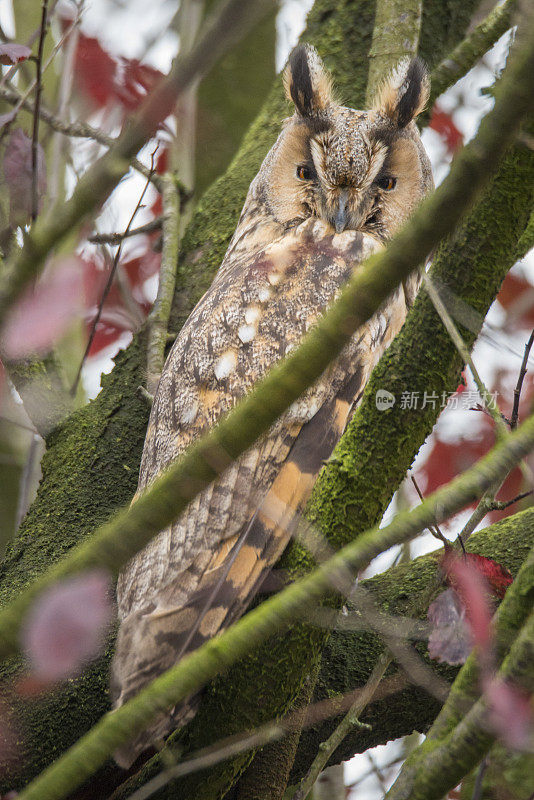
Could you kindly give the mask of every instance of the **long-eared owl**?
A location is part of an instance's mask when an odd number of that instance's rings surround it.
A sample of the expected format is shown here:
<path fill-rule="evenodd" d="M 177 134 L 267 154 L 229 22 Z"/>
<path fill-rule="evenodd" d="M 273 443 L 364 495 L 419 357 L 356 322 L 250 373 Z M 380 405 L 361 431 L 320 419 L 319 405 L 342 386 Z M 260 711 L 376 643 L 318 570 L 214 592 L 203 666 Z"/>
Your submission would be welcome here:
<path fill-rule="evenodd" d="M 167 359 L 154 400 L 142 458 L 138 493 L 252 388 L 271 366 L 297 345 L 369 254 L 383 247 L 432 186 L 431 168 L 414 121 L 428 98 L 428 78 L 421 60 L 403 61 L 383 85 L 371 109 L 364 112 L 342 106 L 334 99 L 330 78 L 315 50 L 306 44 L 293 50 L 284 74 L 285 93 L 295 106 L 249 189 L 239 222 L 215 279 L 184 325 Z M 156 676 L 242 615 L 268 570 L 283 552 L 325 459 L 329 457 L 362 394 L 372 368 L 401 327 L 419 284 L 416 276 L 400 286 L 368 323 L 360 329 L 319 380 L 242 456 L 192 502 L 183 514 L 128 563 L 120 575 L 117 592 L 120 627 L 112 670 L 112 697 L 118 707 Z M 146 748 L 195 714 L 192 700 L 173 709 L 115 756 L 121 765 L 129 764 Z"/>

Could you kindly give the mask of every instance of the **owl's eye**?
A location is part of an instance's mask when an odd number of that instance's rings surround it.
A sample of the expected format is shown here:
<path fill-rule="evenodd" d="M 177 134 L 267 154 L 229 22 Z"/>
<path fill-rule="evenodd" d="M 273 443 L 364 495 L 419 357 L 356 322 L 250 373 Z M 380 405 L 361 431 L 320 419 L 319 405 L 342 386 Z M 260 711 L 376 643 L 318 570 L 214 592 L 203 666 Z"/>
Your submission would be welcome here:
<path fill-rule="evenodd" d="M 396 177 L 388 176 L 384 176 L 376 181 L 376 183 L 381 190 L 390 191 L 395 188 L 397 181 Z"/>
<path fill-rule="evenodd" d="M 312 168 L 305 164 L 297 165 L 296 171 L 297 177 L 301 180 L 305 181 L 309 181 L 313 179 L 314 175 Z"/>

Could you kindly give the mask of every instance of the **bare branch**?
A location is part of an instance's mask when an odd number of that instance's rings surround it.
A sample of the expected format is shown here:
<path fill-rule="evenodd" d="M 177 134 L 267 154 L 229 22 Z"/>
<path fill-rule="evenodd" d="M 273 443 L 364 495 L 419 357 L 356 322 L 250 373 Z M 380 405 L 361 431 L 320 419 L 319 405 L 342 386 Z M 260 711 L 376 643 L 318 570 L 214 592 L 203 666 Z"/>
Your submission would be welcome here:
<path fill-rule="evenodd" d="M 41 100 L 42 88 L 42 64 L 44 43 L 48 27 L 48 0 L 42 0 L 42 14 L 39 39 L 38 51 L 36 59 L 35 102 L 34 109 L 31 152 L 32 152 L 32 205 L 31 218 L 33 223 L 37 219 L 39 206 L 38 185 L 38 179 L 39 161 L 38 156 L 39 134 L 39 112 Z"/>
<path fill-rule="evenodd" d="M 173 175 L 169 173 L 163 177 L 163 245 L 157 297 L 148 319 L 149 329 L 147 347 L 147 391 L 154 396 L 164 363 L 168 326 L 175 286 L 177 269 L 180 238 L 180 200 L 177 186 Z"/>
<path fill-rule="evenodd" d="M 527 372 L 527 366 L 529 357 L 532 347 L 534 344 L 534 330 L 533 330 L 525 346 L 524 354 L 516 386 L 514 390 L 514 401 L 512 413 L 510 421 L 510 427 L 513 431 L 517 426 L 519 414 L 519 406 L 523 382 Z"/>
<path fill-rule="evenodd" d="M 99 129 L 81 121 L 69 123 L 60 119 L 47 109 L 41 106 L 39 113 L 41 119 L 57 132 L 71 137 L 91 139 L 108 148 L 115 146 L 117 139 L 110 136 Z M 0 87 L 0 97 L 16 107 L 23 108 L 34 115 L 35 111 L 34 105 L 28 98 L 30 88 L 23 96 L 12 88 Z M 150 169 L 133 156 L 130 160 L 131 166 L 147 178 L 150 174 Z M 160 186 L 159 176 L 155 173 L 150 179 L 159 190 Z"/>
<path fill-rule="evenodd" d="M 161 229 L 163 222 L 163 216 L 159 216 L 146 223 L 136 228 L 132 228 L 128 231 L 107 233 L 96 233 L 89 236 L 88 239 L 89 243 L 98 244 L 119 245 L 124 239 L 138 235 L 150 233 Z M 159 183 L 159 175 L 158 180 Z"/>
<path fill-rule="evenodd" d="M 85 361 L 91 348 L 104 305 L 112 286 L 120 259 L 122 252 L 123 241 L 128 235 L 134 220 L 141 207 L 146 192 L 150 183 L 150 179 L 148 178 L 128 223 L 123 236 L 116 251 L 106 284 L 103 291 L 98 305 L 97 312 L 93 320 L 89 337 L 80 363 L 74 380 L 70 390 L 71 396 L 75 396 Z M 154 163 L 154 157 L 157 149 L 152 153 L 151 160 L 152 160 L 151 173 L 153 173 L 155 168 Z"/>
<path fill-rule="evenodd" d="M 302 781 L 293 796 L 293 800 L 306 800 L 321 772 L 326 766 L 331 756 L 351 729 L 359 724 L 359 717 L 373 698 L 387 668 L 391 662 L 391 658 L 383 653 L 378 660 L 368 680 L 360 694 L 343 719 L 326 741 L 322 743 L 316 757 L 312 763 L 307 774 Z"/>
<path fill-rule="evenodd" d="M 169 74 L 145 100 L 139 112 L 124 127 L 123 131 L 111 149 L 88 169 L 78 184 L 70 200 L 45 220 L 41 218 L 32 228 L 23 247 L 10 264 L 0 292 L 0 319 L 4 318 L 7 310 L 20 295 L 26 283 L 38 274 L 48 253 L 78 226 L 84 218 L 92 215 L 97 207 L 104 202 L 127 171 L 131 160 L 155 134 L 159 125 L 172 110 L 176 101 L 188 87 L 203 77 L 220 57 L 265 13 L 274 6 L 274 0 L 250 0 L 245 4 L 240 0 L 224 0 L 206 22 L 204 32 L 188 56 L 176 58 Z"/>
<path fill-rule="evenodd" d="M 506 0 L 501 4 L 497 4 L 488 15 L 432 72 L 431 89 L 429 104 L 430 109 L 438 97 L 467 73 L 485 53 L 512 25 L 512 16 L 517 4 L 517 0 Z"/>

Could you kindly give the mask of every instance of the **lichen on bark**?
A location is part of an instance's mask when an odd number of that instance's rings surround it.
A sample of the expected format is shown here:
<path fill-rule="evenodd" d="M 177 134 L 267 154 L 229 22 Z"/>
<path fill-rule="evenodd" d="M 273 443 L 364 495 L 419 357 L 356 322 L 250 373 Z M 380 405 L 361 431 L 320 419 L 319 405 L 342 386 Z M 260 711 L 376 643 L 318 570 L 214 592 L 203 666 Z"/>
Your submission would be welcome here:
<path fill-rule="evenodd" d="M 134 491 L 148 408 L 135 390 L 143 381 L 144 339 L 142 334 L 118 359 L 114 372 L 104 382 L 104 388 L 98 399 L 71 417 L 48 438 L 49 449 L 43 465 L 43 481 L 37 500 L 2 568 L 2 598 L 4 602 L 104 520 L 116 508 L 128 502 Z M 280 120 L 289 111 L 277 83 L 263 111 L 246 136 L 242 148 L 230 168 L 201 201 L 183 243 L 172 327 L 176 332 L 216 271 L 236 222 L 248 185 L 279 129 Z M 102 660 L 79 681 L 73 681 L 56 694 L 24 711 L 23 722 L 31 755 L 25 762 L 21 781 L 26 781 L 88 729 L 106 708 L 107 659 Z M 366 83 L 366 57 L 373 26 L 373 4 L 357 0 L 341 4 L 320 0 L 313 11 L 306 37 L 315 42 L 335 76 L 341 94 L 348 104 L 360 106 Z M 435 0 L 424 5 L 421 53 L 431 65 L 455 45 L 467 25 L 474 2 L 441 3 Z M 317 647 L 318 632 L 300 629 L 302 647 L 291 650 L 282 644 L 276 666 L 288 699 L 295 694 L 291 676 L 306 674 L 310 647 Z M 237 683 L 233 695 L 225 689 L 209 689 L 207 697 L 215 714 L 223 692 L 226 703 L 234 697 L 241 710 L 251 700 L 251 723 L 258 698 L 253 671 Z M 467 297 L 475 296 L 481 284 L 486 304 L 500 281 L 504 265 L 491 263 L 489 248 L 485 251 L 485 274 L 478 276 Z M 515 209 L 519 227 L 524 215 L 525 193 L 522 186 Z M 424 343 L 434 339 L 435 330 L 412 331 L 424 350 Z M 508 205 L 516 184 L 503 182 L 499 187 Z M 267 668 L 262 652 L 253 656 L 261 676 Z M 398 429 L 391 423 L 390 443 L 398 442 Z M 17 667 L 13 660 L 2 674 L 7 679 Z M 265 682 L 260 699 L 269 702 L 269 684 Z M 220 719 L 220 730 L 215 724 L 210 735 L 217 736 L 226 728 Z M 513 230 L 500 246 L 517 241 Z M 209 733 L 197 726 L 199 742 Z M 369 508 L 369 516 L 376 514 L 376 503 Z M 411 378 L 409 368 L 399 381 Z M 242 768 L 242 764 L 232 766 L 234 775 Z M 441 365 L 429 364 L 441 374 Z M 235 722 L 246 722 L 246 713 Z M 432 422 L 429 416 L 424 425 L 429 428 Z M 468 251 L 465 262 L 472 265 Z M 501 212 L 505 220 L 508 207 Z M 385 502 L 383 492 L 378 504 Z M 195 742 L 194 733 L 186 733 Z M 483 223 L 494 225 L 490 218 Z"/>

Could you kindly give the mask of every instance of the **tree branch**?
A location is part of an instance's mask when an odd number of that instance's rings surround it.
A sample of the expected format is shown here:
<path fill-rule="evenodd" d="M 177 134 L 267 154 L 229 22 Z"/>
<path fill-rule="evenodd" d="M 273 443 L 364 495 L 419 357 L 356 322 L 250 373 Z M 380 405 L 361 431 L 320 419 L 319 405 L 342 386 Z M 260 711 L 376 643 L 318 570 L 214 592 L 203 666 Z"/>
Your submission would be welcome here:
<path fill-rule="evenodd" d="M 442 185 L 423 202 L 410 221 L 390 242 L 387 249 L 371 256 L 349 282 L 339 298 L 306 337 L 297 350 L 273 368 L 245 399 L 209 433 L 191 447 L 143 493 L 133 506 L 122 512 L 24 592 L 11 606 L 0 613 L 0 654 L 6 655 L 17 650 L 18 630 L 25 612 L 41 591 L 52 582 L 68 574 L 90 566 L 105 566 L 116 572 L 157 533 L 181 513 L 192 499 L 254 442 L 324 371 L 328 365 L 341 351 L 352 335 L 378 308 L 396 287 L 454 227 L 494 170 L 506 146 L 514 140 L 522 115 L 529 110 L 534 84 L 534 26 L 526 45 L 516 53 L 498 89 L 494 110 L 482 121 L 477 137 L 458 155 Z"/>
<path fill-rule="evenodd" d="M 250 0 L 244 6 L 241 0 L 223 0 L 222 4 L 206 22 L 204 32 L 189 55 L 176 57 L 169 74 L 146 99 L 138 114 L 131 119 L 108 152 L 90 167 L 78 183 L 70 200 L 45 219 L 40 219 L 33 227 L 18 255 L 12 260 L 0 290 L 0 320 L 5 318 L 6 311 L 20 295 L 25 285 L 38 274 L 47 255 L 56 246 L 103 203 L 129 168 L 130 161 L 156 132 L 159 124 L 172 111 L 176 101 L 186 89 L 201 78 L 213 65 L 272 5 L 273 0 Z"/>
<path fill-rule="evenodd" d="M 1 568 L 0 596 L 4 605 L 44 570 L 92 532 L 115 508 L 130 501 L 134 493 L 149 408 L 135 390 L 145 379 L 145 335 L 142 331 L 125 351 L 119 353 L 113 373 L 102 378 L 103 388 L 97 399 L 76 412 L 48 437 L 41 489 Z M 201 199 L 182 244 L 171 328 L 176 331 L 210 283 L 233 233 L 248 186 L 279 130 L 279 121 L 289 112 L 278 78 L 269 98 L 225 176 Z M 470 243 L 468 249 L 446 248 L 435 263 L 441 265 L 440 276 L 483 317 L 513 259 L 518 237 L 525 225 L 524 212 L 533 178 L 527 150 L 514 151 L 502 165 L 499 178 L 484 204 L 463 225 L 459 240 Z M 21 773 L 8 773 L 2 783 L 3 791 L 22 786 L 108 710 L 106 688 L 111 642 L 106 657 L 48 698 L 38 712 L 22 703 L 16 705 L 26 732 L 26 748 Z M 347 105 L 363 108 L 367 73 L 365 55 L 370 46 L 374 20 L 374 3 L 357 0 L 341 5 L 328 0 L 317 0 L 308 18 L 307 39 L 313 41 L 325 57 Z M 431 406 L 422 414 L 399 413 L 390 424 L 375 409 L 372 395 L 365 404 L 371 425 L 360 425 L 362 471 L 371 468 L 369 482 L 378 491 L 380 506 L 407 467 L 399 462 L 399 453 L 407 466 L 438 415 Z M 383 367 L 387 377 L 398 376 L 393 391 L 422 384 L 418 374 L 426 369 L 448 389 L 455 388 L 458 365 L 447 348 L 447 342 L 435 336 L 437 321 L 426 304 L 417 302 L 418 310 L 412 325 Z M 274 662 L 266 663 L 266 673 L 234 671 L 235 695 L 223 680 L 212 708 L 207 701 L 192 734 L 192 749 L 211 741 L 214 713 L 218 722 L 213 737 L 223 737 L 229 731 L 220 702 L 233 707 L 232 723 L 240 727 L 257 705 L 257 691 L 246 704 L 252 685 L 264 685 L 266 694 L 270 689 Z M 420 53 L 431 66 L 457 43 L 469 22 L 476 0 L 425 1 Z M 286 648 L 275 670 L 300 669 L 295 657 L 288 663 L 286 654 L 299 652 Z M 100 776 L 107 787 L 121 776 L 110 765 Z M 13 659 L 2 667 L 2 678 L 7 681 L 19 662 Z M 385 464 L 374 456 L 385 444 L 393 457 Z M 415 706 L 413 697 L 400 716 L 407 720 Z M 346 467 L 352 476 L 361 468 L 351 460 Z M 365 482 L 354 493 L 367 501 Z M 363 530 L 359 511 L 354 521 L 354 530 Z M 436 714 L 435 706 L 424 705 L 419 712 Z M 387 383 L 381 371 L 374 388 Z M 369 506 L 369 517 L 374 517 L 377 506 Z M 231 765 L 232 775 L 241 767 Z"/>
<path fill-rule="evenodd" d="M 173 175 L 169 173 L 162 178 L 163 186 L 162 194 L 163 210 L 163 244 L 157 297 L 148 320 L 147 367 L 147 389 L 150 395 L 154 395 L 163 369 L 166 345 L 168 340 L 168 327 L 175 287 L 180 238 L 180 200 L 177 183 Z"/>
<path fill-rule="evenodd" d="M 474 29 L 434 70 L 432 74 L 431 91 L 428 107 L 432 108 L 436 99 L 468 72 L 476 63 L 513 24 L 512 16 L 517 6 L 517 0 L 506 0 L 501 4 L 497 4 L 483 21 L 477 25 Z"/>
<path fill-rule="evenodd" d="M 366 107 L 372 107 L 373 99 L 380 84 L 403 57 L 414 57 L 417 53 L 422 19 L 422 0 L 377 0 L 372 43 L 369 53 L 369 72 L 366 97 Z"/>
<path fill-rule="evenodd" d="M 377 555 L 395 545 L 413 538 L 429 524 L 443 521 L 479 495 L 502 470 L 510 467 L 534 448 L 534 417 L 532 417 L 476 465 L 434 493 L 413 510 L 398 515 L 390 525 L 369 531 L 344 548 L 306 577 L 296 582 L 248 613 L 221 634 L 187 655 L 176 665 L 158 677 L 122 706 L 103 718 L 65 754 L 49 767 L 19 794 L 21 800 L 61 800 L 87 779 L 104 763 L 114 750 L 140 732 L 160 714 L 191 695 L 203 685 L 244 656 L 260 643 L 301 615 L 306 615 L 310 602 L 318 600 L 335 586 L 339 576 L 349 567 L 354 573 L 366 566 Z M 506 595 L 523 603 L 523 582 L 519 576 Z"/>
<path fill-rule="evenodd" d="M 57 132 L 70 137 L 83 138 L 89 138 L 105 146 L 109 149 L 114 146 L 117 140 L 100 130 L 84 122 L 68 123 L 60 119 L 47 109 L 41 106 L 39 110 L 39 117 Z M 35 115 L 35 105 L 30 100 L 10 89 L 0 86 L 0 98 L 16 107 L 20 102 L 20 107 Z M 131 166 L 146 177 L 150 175 L 150 169 L 133 156 L 130 160 Z M 160 188 L 159 175 L 152 175 L 151 180 L 158 189 Z"/>

